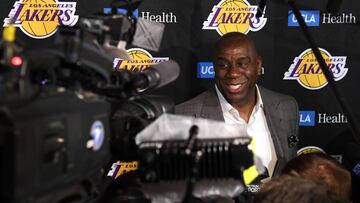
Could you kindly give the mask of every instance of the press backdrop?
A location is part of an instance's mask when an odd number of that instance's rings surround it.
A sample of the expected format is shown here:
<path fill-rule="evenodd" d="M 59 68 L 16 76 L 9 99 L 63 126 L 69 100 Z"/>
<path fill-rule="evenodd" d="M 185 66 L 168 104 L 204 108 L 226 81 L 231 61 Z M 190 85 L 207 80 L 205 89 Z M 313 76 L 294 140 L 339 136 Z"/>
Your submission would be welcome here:
<path fill-rule="evenodd" d="M 311 146 L 316 146 L 335 156 L 341 161 L 344 145 L 352 139 L 347 126 L 347 120 L 333 94 L 313 60 L 310 52 L 305 50 L 310 48 L 295 20 L 285 0 L 268 0 L 264 18 L 254 19 L 250 13 L 255 10 L 258 2 L 254 0 L 230 0 L 226 1 L 202 0 L 144 0 L 136 12 L 137 17 L 164 24 L 164 28 L 159 50 L 155 51 L 145 48 L 154 57 L 168 57 L 178 62 L 181 67 L 181 75 L 175 82 L 155 92 L 170 96 L 178 103 L 186 100 L 194 96 L 213 84 L 213 68 L 211 62 L 214 43 L 221 35 L 231 30 L 245 32 L 254 39 L 257 49 L 263 60 L 263 70 L 258 83 L 270 89 L 293 96 L 298 101 L 300 112 L 300 147 Z M 296 1 L 301 9 L 311 32 L 322 52 L 333 72 L 340 91 L 344 96 L 350 108 L 359 120 L 360 106 L 359 84 L 360 44 L 360 2 L 347 0 L 303 0 Z M 97 0 L 82 0 L 77 2 L 77 13 L 80 17 L 96 12 L 100 12 L 109 7 L 111 1 Z M 27 50 L 40 48 L 54 42 L 54 36 L 40 40 L 31 38 L 19 31 L 17 35 L 19 41 Z M 6 18 L 13 6 L 15 0 L 3 1 L 0 8 L 0 19 Z M 141 47 L 128 44 L 127 48 Z"/>

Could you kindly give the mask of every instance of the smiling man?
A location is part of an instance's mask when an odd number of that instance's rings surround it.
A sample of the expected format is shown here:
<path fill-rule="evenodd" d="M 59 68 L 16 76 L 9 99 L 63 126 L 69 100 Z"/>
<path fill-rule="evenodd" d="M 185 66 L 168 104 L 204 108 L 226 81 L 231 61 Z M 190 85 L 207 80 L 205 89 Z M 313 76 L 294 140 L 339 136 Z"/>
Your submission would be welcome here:
<path fill-rule="evenodd" d="M 192 99 L 175 107 L 175 113 L 180 114 L 222 121 L 230 124 L 245 125 L 247 130 L 248 135 L 252 137 L 255 143 L 255 154 L 260 157 L 264 166 L 268 169 L 269 176 L 277 176 L 287 161 L 296 156 L 296 144 L 298 140 L 298 108 L 297 103 L 292 97 L 271 91 L 256 84 L 262 65 L 262 61 L 256 50 L 253 42 L 248 36 L 237 32 L 233 32 L 226 34 L 219 39 L 216 45 L 214 60 L 215 76 L 215 86 L 204 92 Z"/>

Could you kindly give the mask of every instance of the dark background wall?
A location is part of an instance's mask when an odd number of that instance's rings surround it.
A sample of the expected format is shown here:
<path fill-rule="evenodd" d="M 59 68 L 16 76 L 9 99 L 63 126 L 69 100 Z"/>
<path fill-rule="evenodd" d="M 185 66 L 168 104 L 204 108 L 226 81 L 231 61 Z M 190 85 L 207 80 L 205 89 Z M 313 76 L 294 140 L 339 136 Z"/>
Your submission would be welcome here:
<path fill-rule="evenodd" d="M 288 16 L 289 8 L 285 1 L 279 0 L 268 0 L 265 16 L 267 20 L 266 25 L 260 31 L 247 33 L 254 39 L 259 52 L 263 59 L 264 74 L 259 78 L 259 84 L 276 91 L 291 95 L 296 98 L 299 104 L 300 111 L 312 111 L 314 116 L 311 120 L 314 125 L 300 127 L 300 146 L 317 146 L 334 155 L 341 155 L 345 144 L 351 139 L 346 122 L 340 121 L 325 123 L 319 123 L 319 114 L 333 116 L 343 115 L 331 89 L 328 85 L 318 90 L 310 90 L 303 87 L 295 80 L 283 80 L 284 73 L 287 72 L 294 59 L 300 55 L 306 49 L 310 48 L 299 27 L 288 27 Z M 159 90 L 156 92 L 170 96 L 178 103 L 189 99 L 207 88 L 212 83 L 212 79 L 205 79 L 197 78 L 197 63 L 201 61 L 211 61 L 214 42 L 221 36 L 214 30 L 203 30 L 202 25 L 219 1 L 211 0 L 144 0 L 139 9 L 139 17 L 142 12 L 149 12 L 154 15 L 172 12 L 176 17 L 176 22 L 165 23 L 165 29 L 159 52 L 149 51 L 153 56 L 168 57 L 178 62 L 182 71 L 178 80 L 170 85 Z M 319 26 L 310 27 L 310 31 L 320 47 L 325 49 L 333 56 L 346 56 L 346 66 L 348 73 L 344 78 L 336 83 L 359 121 L 360 117 L 360 97 L 358 91 L 360 71 L 359 67 L 360 61 L 360 23 L 360 3 L 356 1 L 344 0 L 303 0 L 297 2 L 302 10 L 320 10 L 320 22 Z M 102 11 L 104 7 L 109 7 L 110 0 L 78 0 L 77 13 L 80 16 Z M 32 39 L 19 31 L 18 38 L 22 45 L 29 49 L 37 49 L 52 43 L 54 36 L 41 40 Z M 356 18 L 355 22 L 350 23 L 322 24 L 323 13 L 336 12 L 337 15 L 352 14 Z M 14 1 L 1 1 L 0 14 L 0 19 L 4 19 L 12 8 Z M 256 5 L 258 0 L 249 0 L 250 5 Z M 309 124 L 308 121 L 301 124 Z"/>

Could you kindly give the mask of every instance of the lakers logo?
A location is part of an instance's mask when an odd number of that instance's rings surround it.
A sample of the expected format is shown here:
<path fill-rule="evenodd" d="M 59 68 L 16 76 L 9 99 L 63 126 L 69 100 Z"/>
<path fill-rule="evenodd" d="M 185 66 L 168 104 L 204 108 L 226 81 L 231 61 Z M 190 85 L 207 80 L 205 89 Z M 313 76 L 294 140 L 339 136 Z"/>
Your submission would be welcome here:
<path fill-rule="evenodd" d="M 118 161 L 114 163 L 113 164 L 107 175 L 107 176 L 112 177 L 115 179 L 122 175 L 131 171 L 134 171 L 138 169 L 138 165 L 139 165 L 138 161 L 126 162 L 120 161 Z"/>
<path fill-rule="evenodd" d="M 14 26 L 18 27 L 27 35 L 33 38 L 40 39 L 46 38 L 52 36 L 56 31 L 58 26 L 73 26 L 77 23 L 78 19 L 78 15 L 75 15 L 76 7 L 76 2 L 59 2 L 56 0 L 20 0 L 15 2 L 14 7 L 10 12 L 7 19 L 5 18 L 3 26 Z"/>
<path fill-rule="evenodd" d="M 284 80 L 297 80 L 299 84 L 308 89 L 313 90 L 321 89 L 323 87 L 327 85 L 327 81 L 318 63 L 316 58 L 311 49 L 307 49 L 294 59 L 293 63 L 288 70 L 284 75 Z M 331 56 L 329 52 L 325 50 L 320 48 L 320 51 L 329 69 L 333 76 L 335 81 L 339 81 L 347 74 L 348 70 L 345 66 L 346 64 L 346 56 Z"/>
<path fill-rule="evenodd" d="M 223 0 L 213 7 L 212 11 L 205 22 L 203 24 L 203 29 L 213 30 L 217 30 L 217 31 L 221 36 L 229 32 L 240 32 L 246 34 L 250 31 L 258 31 L 263 28 L 267 20 L 267 19 L 262 17 L 258 18 L 255 15 L 257 10 L 257 6 L 253 6 L 249 4 L 246 0 Z"/>
<path fill-rule="evenodd" d="M 137 48 L 131 48 L 133 49 L 128 49 L 127 51 L 131 59 L 129 60 L 124 60 L 119 58 L 115 58 L 113 63 L 114 67 L 114 69 L 119 70 L 127 70 L 137 72 L 141 72 L 146 69 L 150 67 L 152 65 L 165 61 L 169 60 L 169 58 L 167 57 L 153 57 L 150 53 L 143 49 Z"/>
<path fill-rule="evenodd" d="M 308 147 L 304 147 L 298 150 L 297 153 L 298 156 L 303 154 L 316 153 L 324 153 L 325 155 L 325 151 L 322 149 L 318 147 L 314 146 L 306 146 Z"/>

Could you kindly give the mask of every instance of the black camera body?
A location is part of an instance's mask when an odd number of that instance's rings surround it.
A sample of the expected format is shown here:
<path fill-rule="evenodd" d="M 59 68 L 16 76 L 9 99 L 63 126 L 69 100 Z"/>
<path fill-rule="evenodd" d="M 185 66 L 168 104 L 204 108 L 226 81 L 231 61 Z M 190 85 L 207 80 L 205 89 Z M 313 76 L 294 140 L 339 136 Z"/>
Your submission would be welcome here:
<path fill-rule="evenodd" d="M 127 154 L 136 155 L 138 150 L 134 146 L 134 136 L 159 115 L 172 109 L 174 105 L 171 99 L 158 96 L 148 97 L 139 92 L 133 85 L 138 83 L 140 73 L 131 73 L 127 71 L 121 73 L 113 70 L 113 61 L 115 56 L 107 52 L 97 39 L 108 39 L 107 33 L 92 33 L 89 27 L 81 26 L 72 28 L 59 28 L 55 46 L 34 51 L 19 49 L 19 54 L 22 58 L 24 63 L 16 67 L 10 66 L 7 59 L 13 57 L 15 52 L 10 52 L 13 46 L 20 47 L 16 42 L 4 43 L 0 40 L 0 183 L 0 203 L 89 203 L 101 201 L 101 196 L 107 186 L 106 177 L 109 166 L 114 160 L 133 158 Z M 114 74 L 118 79 L 115 84 L 111 79 Z M 156 77 L 152 80 L 161 79 Z"/>
<path fill-rule="evenodd" d="M 30 102 L 19 105 L 9 104 L 0 108 L 0 157 L 1 163 L 0 172 L 2 188 L 0 198 L 1 202 L 81 202 L 96 194 L 97 184 L 101 182 L 104 173 L 104 169 L 110 158 L 109 144 L 110 140 L 110 128 L 109 123 L 110 107 L 109 103 L 99 99 L 88 101 L 81 99 L 72 92 L 61 92 L 41 96 Z"/>

